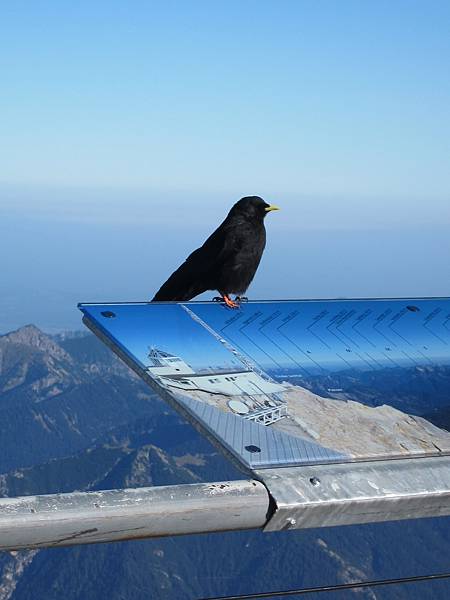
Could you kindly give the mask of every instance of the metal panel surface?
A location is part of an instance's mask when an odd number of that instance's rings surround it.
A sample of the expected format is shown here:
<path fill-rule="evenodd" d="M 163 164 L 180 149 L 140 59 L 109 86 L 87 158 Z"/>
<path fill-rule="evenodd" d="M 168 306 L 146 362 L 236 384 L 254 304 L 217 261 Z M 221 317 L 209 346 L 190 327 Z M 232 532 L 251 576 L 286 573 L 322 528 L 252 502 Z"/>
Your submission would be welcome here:
<path fill-rule="evenodd" d="M 361 300 L 269 301 L 244 303 L 235 310 L 214 302 L 79 304 L 85 323 L 161 395 L 247 469 L 434 456 L 450 455 L 450 435 L 445 428 L 450 419 L 450 300 L 445 298 L 425 299 Z"/>

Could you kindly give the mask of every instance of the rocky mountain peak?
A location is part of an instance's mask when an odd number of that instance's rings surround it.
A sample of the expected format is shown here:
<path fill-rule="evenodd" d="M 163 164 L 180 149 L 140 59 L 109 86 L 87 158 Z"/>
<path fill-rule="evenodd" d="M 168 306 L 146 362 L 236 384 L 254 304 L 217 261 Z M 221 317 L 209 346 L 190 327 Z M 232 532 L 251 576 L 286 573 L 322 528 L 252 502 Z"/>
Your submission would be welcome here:
<path fill-rule="evenodd" d="M 36 349 L 60 360 L 66 360 L 71 361 L 71 358 L 67 352 L 50 337 L 33 324 L 28 324 L 16 330 L 1 336 L 0 337 L 0 347 L 6 344 L 16 344 Z"/>
<path fill-rule="evenodd" d="M 33 325 L 28 325 L 0 337 L 0 392 L 10 392 L 27 384 L 30 391 L 41 396 L 45 393 L 50 396 L 58 395 L 62 390 L 73 384 L 76 378 L 74 371 L 74 362 L 70 354 L 50 337 Z"/>

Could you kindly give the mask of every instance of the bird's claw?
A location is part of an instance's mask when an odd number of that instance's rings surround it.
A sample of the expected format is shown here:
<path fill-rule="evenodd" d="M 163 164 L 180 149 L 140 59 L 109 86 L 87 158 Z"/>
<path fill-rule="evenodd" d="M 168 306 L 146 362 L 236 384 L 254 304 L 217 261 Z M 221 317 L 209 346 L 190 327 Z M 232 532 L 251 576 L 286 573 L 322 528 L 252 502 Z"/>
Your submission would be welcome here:
<path fill-rule="evenodd" d="M 233 301 L 228 295 L 224 295 L 222 296 L 213 298 L 212 301 L 215 302 L 225 303 L 229 308 L 239 308 L 239 304 L 235 301 Z"/>
<path fill-rule="evenodd" d="M 212 299 L 213 302 L 217 302 L 224 303 L 230 308 L 239 308 L 240 302 L 244 301 L 248 301 L 248 299 L 247 298 L 235 297 L 237 298 L 233 301 L 228 295 L 223 295 L 225 296 L 217 296 Z"/>
<path fill-rule="evenodd" d="M 239 304 L 234 301 L 228 296 L 224 295 L 223 299 L 226 305 L 230 308 L 238 308 L 239 306 Z"/>

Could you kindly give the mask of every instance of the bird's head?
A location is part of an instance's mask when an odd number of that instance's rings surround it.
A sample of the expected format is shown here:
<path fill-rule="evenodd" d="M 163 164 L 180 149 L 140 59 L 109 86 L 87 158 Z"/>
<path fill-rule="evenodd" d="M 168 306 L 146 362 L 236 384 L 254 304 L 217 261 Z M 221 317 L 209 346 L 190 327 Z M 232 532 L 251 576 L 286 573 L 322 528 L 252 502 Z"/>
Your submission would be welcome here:
<path fill-rule="evenodd" d="M 275 210 L 280 210 L 277 206 L 268 204 L 260 196 L 248 196 L 241 199 L 233 206 L 230 212 L 230 215 L 240 215 L 250 220 L 258 221 L 259 220 L 263 220 L 268 213 Z"/>

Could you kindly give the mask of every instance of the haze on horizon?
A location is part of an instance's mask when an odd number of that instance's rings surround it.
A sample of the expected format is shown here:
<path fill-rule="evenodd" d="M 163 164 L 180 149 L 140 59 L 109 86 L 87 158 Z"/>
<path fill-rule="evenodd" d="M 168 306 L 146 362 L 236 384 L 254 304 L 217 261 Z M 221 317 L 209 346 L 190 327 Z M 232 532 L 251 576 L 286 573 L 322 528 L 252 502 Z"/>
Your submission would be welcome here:
<path fill-rule="evenodd" d="M 44 1 L 24 9 L 17 3 L 0 8 L 2 111 L 0 158 L 0 333 L 32 321 L 47 330 L 81 327 L 77 301 L 146 300 L 191 250 L 204 241 L 240 196 L 257 193 L 284 209 L 267 219 L 268 247 L 250 294 L 252 298 L 370 296 L 450 295 L 450 122 L 449 35 L 450 5 L 443 1 L 356 2 L 229 2 L 225 6 L 199 0 L 191 3 L 95 2 L 82 1 L 72 5 Z"/>

